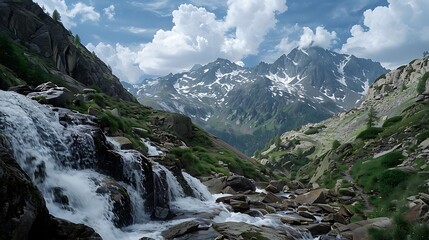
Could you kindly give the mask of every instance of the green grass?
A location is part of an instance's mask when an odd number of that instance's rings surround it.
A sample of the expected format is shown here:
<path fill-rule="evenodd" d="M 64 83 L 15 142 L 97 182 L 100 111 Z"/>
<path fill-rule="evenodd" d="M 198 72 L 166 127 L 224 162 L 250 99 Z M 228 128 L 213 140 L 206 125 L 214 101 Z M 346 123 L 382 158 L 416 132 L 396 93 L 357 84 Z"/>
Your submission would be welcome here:
<path fill-rule="evenodd" d="M 429 225 L 425 224 L 413 224 L 407 221 L 402 214 L 394 215 L 393 221 L 393 225 L 392 229 L 378 229 L 374 228 L 369 230 L 369 239 L 372 240 L 405 240 L 403 239 L 410 240 L 425 240 L 429 239 Z"/>
<path fill-rule="evenodd" d="M 318 133 L 319 133 L 319 129 L 317 128 L 310 128 L 303 133 L 307 135 L 312 135 Z"/>

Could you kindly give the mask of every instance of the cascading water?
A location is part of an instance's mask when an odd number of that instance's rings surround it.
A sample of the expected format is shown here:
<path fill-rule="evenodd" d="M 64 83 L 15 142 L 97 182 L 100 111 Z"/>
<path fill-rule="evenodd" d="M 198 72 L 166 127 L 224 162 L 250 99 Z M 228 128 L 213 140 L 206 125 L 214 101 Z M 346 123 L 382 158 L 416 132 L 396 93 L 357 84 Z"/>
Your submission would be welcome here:
<path fill-rule="evenodd" d="M 172 173 L 165 167 L 157 163 L 152 163 L 153 179 L 164 179 L 153 185 L 164 184 L 161 189 L 167 189 L 169 209 L 178 217 L 168 221 L 150 221 L 150 213 L 145 211 L 146 191 L 143 183 L 146 177 L 142 168 L 143 158 L 139 152 L 132 150 L 121 150 L 117 147 L 114 151 L 121 156 L 125 178 L 112 187 L 125 189 L 131 200 L 133 223 L 127 227 L 119 228 L 115 225 L 114 203 L 110 195 L 101 193 L 100 188 L 107 182 L 113 182 L 112 178 L 95 170 L 96 161 L 94 141 L 91 134 L 95 127 L 90 124 L 72 123 L 65 123 L 60 121 L 58 113 L 47 107 L 16 93 L 0 91 L 0 131 L 10 143 L 13 156 L 43 194 L 48 208 L 52 215 L 77 223 L 83 223 L 93 228 L 105 239 L 139 239 L 143 237 L 150 237 L 156 239 L 162 239 L 161 232 L 176 224 L 193 219 L 200 219 L 207 216 L 201 213 L 212 213 L 209 222 L 242 221 L 256 225 L 266 225 L 282 228 L 281 224 L 273 218 L 256 218 L 245 214 L 231 213 L 221 204 L 215 203 L 213 197 L 202 183 L 188 174 L 183 172 L 183 177 L 193 191 L 196 198 L 186 197 L 183 189 Z M 308 237 L 302 234 L 301 238 Z"/>

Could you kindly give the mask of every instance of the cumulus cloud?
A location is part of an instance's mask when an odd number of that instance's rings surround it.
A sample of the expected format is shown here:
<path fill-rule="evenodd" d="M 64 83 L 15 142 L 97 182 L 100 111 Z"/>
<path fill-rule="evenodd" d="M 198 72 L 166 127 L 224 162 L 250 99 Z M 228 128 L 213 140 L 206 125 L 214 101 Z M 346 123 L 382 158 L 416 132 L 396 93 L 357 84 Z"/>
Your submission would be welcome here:
<path fill-rule="evenodd" d="M 111 5 L 103 9 L 104 13 L 104 14 L 109 20 L 113 20 L 115 15 L 115 6 L 113 5 Z"/>
<path fill-rule="evenodd" d="M 286 37 L 282 38 L 279 43 L 275 48 L 275 52 L 270 53 L 269 55 L 264 58 L 267 60 L 276 60 L 272 57 L 278 57 L 278 52 L 282 53 L 287 54 L 292 50 L 297 47 L 301 49 L 310 47 L 315 46 L 324 48 L 329 49 L 335 44 L 338 39 L 335 31 L 330 32 L 322 26 L 316 27 L 315 31 L 308 27 L 299 28 L 296 26 L 294 31 L 300 31 L 299 37 L 300 35 L 299 40 L 295 40 L 294 38 L 290 38 L 289 35 L 294 35 L 294 32 L 289 32 Z"/>
<path fill-rule="evenodd" d="M 335 31 L 330 32 L 323 27 L 321 26 L 317 26 L 315 32 L 311 29 L 308 27 L 303 27 L 303 33 L 301 36 L 298 44 L 299 48 L 306 48 L 314 46 L 316 46 L 324 48 L 330 48 L 333 43 L 335 43 L 337 36 Z"/>
<path fill-rule="evenodd" d="M 351 35 L 341 49 L 342 52 L 356 55 L 360 57 L 370 58 L 374 60 L 382 62 L 385 67 L 394 67 L 407 62 L 413 58 L 420 57 L 423 51 L 428 50 L 429 42 L 429 26 L 427 23 L 427 14 L 429 11 L 429 1 L 425 0 L 388 0 L 388 6 L 381 6 L 377 7 L 373 10 L 366 10 L 363 15 L 364 18 L 363 25 L 355 25 L 350 29 Z"/>
<path fill-rule="evenodd" d="M 56 10 L 60 13 L 62 22 L 66 28 L 70 28 L 76 26 L 76 21 L 75 23 L 76 18 L 79 18 L 81 22 L 91 21 L 96 22 L 100 19 L 100 14 L 95 10 L 93 6 L 87 5 L 81 2 L 74 4 L 71 8 L 66 4 L 65 0 L 33 0 L 41 6 L 43 6 L 48 13 L 52 14 L 53 11 Z"/>
<path fill-rule="evenodd" d="M 118 76 L 121 80 L 126 81 L 132 83 L 136 83 L 144 73 L 140 69 L 135 63 L 137 55 L 135 50 L 128 47 L 125 47 L 120 44 L 112 45 L 101 42 L 96 45 L 90 43 L 86 46 L 88 50 L 95 52 L 97 56 L 101 59 L 113 69 L 114 74 Z"/>
<path fill-rule="evenodd" d="M 251 54 L 256 54 L 260 45 L 268 32 L 275 27 L 276 21 L 276 15 L 287 10 L 287 8 L 284 0 L 229 0 L 227 4 L 228 8 L 226 18 L 221 20 L 217 19 L 215 15 L 204 8 L 199 8 L 189 4 L 183 4 L 176 10 L 172 13 L 174 25 L 171 30 L 161 30 L 157 31 L 152 41 L 139 51 L 136 61 L 144 72 L 149 74 L 160 75 L 166 74 L 170 72 L 178 72 L 189 68 L 196 63 L 206 63 L 218 57 L 228 58 L 232 61 L 239 61 L 244 57 Z"/>

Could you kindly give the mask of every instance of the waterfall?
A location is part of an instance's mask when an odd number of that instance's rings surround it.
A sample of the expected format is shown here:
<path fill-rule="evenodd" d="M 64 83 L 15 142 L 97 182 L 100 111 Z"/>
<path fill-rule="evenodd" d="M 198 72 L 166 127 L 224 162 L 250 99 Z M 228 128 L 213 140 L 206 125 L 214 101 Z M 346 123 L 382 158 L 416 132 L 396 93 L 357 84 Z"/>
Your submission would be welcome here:
<path fill-rule="evenodd" d="M 166 183 L 166 186 L 162 186 L 168 191 L 168 196 L 170 201 L 172 201 L 185 197 L 185 195 L 182 187 L 173 174 L 165 167 L 157 163 L 156 162 L 153 166 L 153 171 L 156 176 L 158 176 L 158 179 L 165 179 Z M 160 175 L 165 173 L 165 176 Z"/>
<path fill-rule="evenodd" d="M 192 189 L 195 197 L 196 197 L 201 200 L 206 201 L 211 200 L 214 198 L 213 197 L 205 185 L 203 185 L 200 181 L 189 174 L 185 172 L 182 172 L 183 177 L 184 177 L 188 184 Z"/>
<path fill-rule="evenodd" d="M 16 93 L 0 91 L 0 130 L 11 145 L 12 154 L 22 168 L 30 177 L 44 196 L 48 209 L 54 216 L 66 219 L 73 222 L 87 224 L 94 228 L 104 237 L 108 239 L 116 238 L 118 231 L 112 223 L 112 205 L 108 197 L 97 193 L 99 182 L 108 177 L 89 169 L 75 169 L 71 168 L 78 163 L 90 164 L 87 160 L 94 156 L 95 151 L 93 141 L 89 139 L 87 133 L 81 132 L 86 128 L 82 126 L 75 126 L 65 127 L 60 124 L 58 114 L 30 99 Z M 72 149 L 78 152 L 72 153 Z M 83 149 L 78 146 L 85 146 Z"/>
<path fill-rule="evenodd" d="M 155 239 L 162 239 L 161 232 L 179 223 L 193 219 L 202 220 L 209 223 L 231 221 L 243 221 L 251 224 L 287 228 L 271 218 L 257 218 L 244 214 L 230 213 L 223 204 L 216 203 L 206 187 L 197 179 L 182 171 L 183 178 L 193 191 L 195 198 L 185 196 L 185 191 L 172 172 L 159 163 L 151 162 L 139 152 L 134 150 L 122 150 L 117 147 L 110 151 L 119 154 L 123 173 L 120 181 L 117 181 L 104 170 L 100 173 L 97 167 L 99 163 L 96 156 L 96 145 L 92 136 L 96 128 L 91 123 L 91 119 L 84 120 L 66 121 L 60 117 L 68 110 L 50 108 L 17 93 L 0 91 L 0 133 L 5 136 L 10 144 L 11 153 L 21 167 L 29 176 L 43 194 L 49 212 L 56 217 L 62 218 L 75 223 L 82 223 L 91 227 L 106 240 L 123 239 L 136 240 L 146 236 Z M 151 213 L 145 211 L 145 204 L 149 194 L 145 183 L 151 179 L 153 194 L 162 198 L 164 206 L 177 217 L 167 221 L 156 221 L 150 220 Z M 115 202 L 123 204 L 122 200 L 114 200 L 113 194 L 123 193 L 128 196 L 132 221 L 120 229 L 115 222 L 118 217 L 115 211 Z M 112 139 L 107 138 L 107 141 L 116 146 Z"/>

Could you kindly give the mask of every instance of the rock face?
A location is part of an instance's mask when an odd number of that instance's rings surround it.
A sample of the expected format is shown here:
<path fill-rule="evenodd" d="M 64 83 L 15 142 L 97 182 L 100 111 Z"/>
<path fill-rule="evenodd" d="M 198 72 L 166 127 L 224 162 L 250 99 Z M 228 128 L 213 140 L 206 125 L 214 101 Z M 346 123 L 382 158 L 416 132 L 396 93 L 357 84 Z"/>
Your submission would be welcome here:
<path fill-rule="evenodd" d="M 123 88 L 118 79 L 112 74 L 107 65 L 103 63 L 100 59 L 88 51 L 81 44 L 77 45 L 72 42 L 73 37 L 66 28 L 63 27 L 61 23 L 55 21 L 43 11 L 41 7 L 29 0 L 19 1 L 6 0 L 0 2 L 0 32 L 5 33 L 13 39 L 18 40 L 28 47 L 34 50 L 49 61 L 62 73 L 70 76 L 80 82 L 88 86 L 94 84 L 100 87 L 102 91 L 111 96 L 120 98 L 126 100 L 133 100 L 133 97 Z"/>
<path fill-rule="evenodd" d="M 92 229 L 82 224 L 76 224 L 50 216 L 45 204 L 44 200 L 41 194 L 33 184 L 29 178 L 9 154 L 7 148 L 7 144 L 0 135 L 0 231 L 1 239 L 78 239 L 97 240 L 102 238 Z"/>

